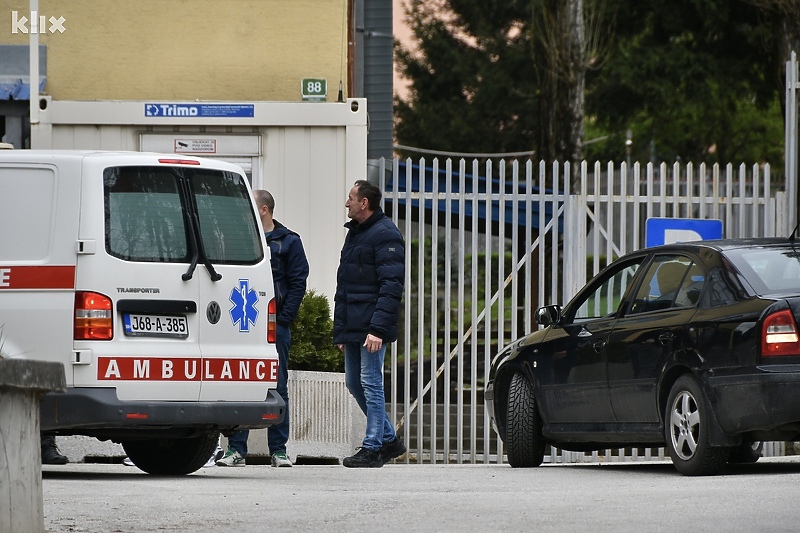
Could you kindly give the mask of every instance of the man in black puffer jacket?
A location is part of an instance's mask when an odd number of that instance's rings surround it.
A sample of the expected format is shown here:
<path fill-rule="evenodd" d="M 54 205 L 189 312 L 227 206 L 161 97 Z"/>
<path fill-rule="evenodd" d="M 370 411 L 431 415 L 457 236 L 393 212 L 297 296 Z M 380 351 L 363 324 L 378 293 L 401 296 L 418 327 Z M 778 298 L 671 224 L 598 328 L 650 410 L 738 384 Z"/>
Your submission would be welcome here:
<path fill-rule="evenodd" d="M 381 467 L 385 462 L 398 457 L 407 451 L 386 412 L 383 382 L 383 363 L 387 345 L 397 339 L 398 310 L 402 296 L 405 273 L 405 257 L 403 237 L 396 226 L 383 212 L 380 205 L 382 195 L 379 189 L 367 181 L 358 180 L 350 191 L 346 205 L 350 221 L 344 225 L 349 230 L 342 248 L 335 295 L 333 341 L 344 353 L 346 386 L 367 418 L 366 433 L 361 449 L 354 455 L 343 460 L 344 467 Z"/>

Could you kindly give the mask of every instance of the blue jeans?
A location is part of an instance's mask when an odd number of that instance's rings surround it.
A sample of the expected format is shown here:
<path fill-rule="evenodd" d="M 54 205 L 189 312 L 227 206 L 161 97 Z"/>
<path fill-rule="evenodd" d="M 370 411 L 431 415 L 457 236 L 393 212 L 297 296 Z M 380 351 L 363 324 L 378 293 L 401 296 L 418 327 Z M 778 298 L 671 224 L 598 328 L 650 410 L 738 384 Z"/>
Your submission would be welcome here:
<path fill-rule="evenodd" d="M 393 441 L 396 437 L 396 432 L 386 412 L 383 382 L 383 367 L 386 345 L 382 346 L 377 352 L 371 353 L 359 343 L 348 343 L 344 345 L 345 363 L 345 376 L 346 386 L 367 418 L 366 429 L 366 435 L 362 444 L 363 448 L 379 451 L 383 444 Z"/>
<path fill-rule="evenodd" d="M 280 451 L 285 452 L 289 434 L 289 426 L 290 422 L 289 415 L 288 376 L 288 360 L 291 343 L 291 329 L 277 324 L 276 348 L 279 356 L 279 364 L 277 384 L 276 390 L 285 403 L 285 412 L 283 422 L 268 427 L 268 444 L 270 454 Z M 247 442 L 249 435 L 249 430 L 240 430 L 233 433 L 228 439 L 228 446 L 243 456 L 247 456 Z"/>

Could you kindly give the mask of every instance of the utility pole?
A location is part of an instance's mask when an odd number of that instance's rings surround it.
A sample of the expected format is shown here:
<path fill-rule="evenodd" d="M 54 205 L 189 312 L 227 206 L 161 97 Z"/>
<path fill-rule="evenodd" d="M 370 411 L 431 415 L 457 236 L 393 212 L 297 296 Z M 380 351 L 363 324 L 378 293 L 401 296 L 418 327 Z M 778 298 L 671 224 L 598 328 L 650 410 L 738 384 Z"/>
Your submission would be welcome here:
<path fill-rule="evenodd" d="M 798 79 L 798 64 L 796 52 L 792 51 L 790 59 L 786 64 L 786 105 L 785 128 L 785 170 L 787 193 L 789 204 L 789 214 L 788 227 L 785 232 L 787 233 L 795 228 L 800 218 L 798 211 L 798 177 L 798 91 L 800 83 Z"/>

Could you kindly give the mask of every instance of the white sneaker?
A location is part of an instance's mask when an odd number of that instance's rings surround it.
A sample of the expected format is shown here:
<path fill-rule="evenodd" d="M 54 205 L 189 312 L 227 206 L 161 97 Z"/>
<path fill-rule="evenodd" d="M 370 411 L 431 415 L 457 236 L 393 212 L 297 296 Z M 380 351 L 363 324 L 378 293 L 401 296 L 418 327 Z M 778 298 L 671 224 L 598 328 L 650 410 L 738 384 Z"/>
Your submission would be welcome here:
<path fill-rule="evenodd" d="M 122 463 L 123 465 L 128 466 L 135 466 L 135 464 L 131 461 L 129 457 L 125 457 Z"/>
<path fill-rule="evenodd" d="M 244 457 L 236 451 L 229 449 L 225 455 L 225 456 L 215 462 L 216 466 L 233 467 L 242 467 L 246 466 L 246 462 Z"/>
<path fill-rule="evenodd" d="M 279 451 L 272 454 L 271 459 L 271 465 L 274 467 L 292 467 L 293 464 L 284 451 Z"/>
<path fill-rule="evenodd" d="M 210 457 L 206 464 L 202 467 L 205 468 L 216 466 L 216 461 L 220 459 L 224 456 L 224 450 L 218 445 L 214 452 Z"/>

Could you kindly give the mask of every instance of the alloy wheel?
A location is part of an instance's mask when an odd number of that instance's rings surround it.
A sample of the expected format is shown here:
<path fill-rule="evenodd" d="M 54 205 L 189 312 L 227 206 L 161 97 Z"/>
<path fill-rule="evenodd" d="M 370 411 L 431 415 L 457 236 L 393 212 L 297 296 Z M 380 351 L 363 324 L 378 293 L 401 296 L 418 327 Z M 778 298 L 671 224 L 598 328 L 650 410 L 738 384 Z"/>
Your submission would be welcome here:
<path fill-rule="evenodd" d="M 690 392 L 683 390 L 675 398 L 672 405 L 670 418 L 671 428 L 671 435 L 673 448 L 681 460 L 690 460 L 694 455 L 698 444 L 700 433 L 700 415 L 696 399 Z"/>

